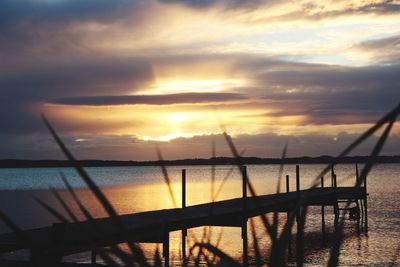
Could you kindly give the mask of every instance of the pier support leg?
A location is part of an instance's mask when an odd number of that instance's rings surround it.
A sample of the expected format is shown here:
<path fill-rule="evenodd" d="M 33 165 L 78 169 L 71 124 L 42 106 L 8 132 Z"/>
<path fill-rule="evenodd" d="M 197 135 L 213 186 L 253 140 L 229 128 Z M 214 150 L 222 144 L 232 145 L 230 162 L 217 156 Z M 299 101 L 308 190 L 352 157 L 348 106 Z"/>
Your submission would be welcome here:
<path fill-rule="evenodd" d="M 296 186 L 297 198 L 297 202 L 298 206 L 296 211 L 295 209 L 296 215 L 297 226 L 296 241 L 296 265 L 302 267 L 303 265 L 303 239 L 304 221 L 302 217 L 301 195 L 300 194 L 300 170 L 299 165 L 296 165 Z"/>
<path fill-rule="evenodd" d="M 291 259 L 292 255 L 291 239 L 292 235 L 291 237 L 292 232 L 290 227 L 288 237 L 288 260 Z M 290 191 L 290 179 L 289 175 L 286 175 L 286 192 L 289 193 Z M 286 218 L 288 222 L 290 217 L 290 213 L 288 210 L 287 215 L 287 217 Z"/>
<path fill-rule="evenodd" d="M 169 233 L 167 230 L 164 236 L 163 246 L 163 250 L 164 264 L 165 267 L 169 267 Z"/>
<path fill-rule="evenodd" d="M 324 241 L 325 240 L 326 234 L 325 217 L 325 207 L 323 204 L 321 207 L 321 229 L 323 237 Z"/>
<path fill-rule="evenodd" d="M 361 230 L 363 230 L 364 220 L 364 210 L 363 199 L 361 199 L 359 200 L 360 204 L 360 226 Z"/>
<path fill-rule="evenodd" d="M 182 262 L 185 262 L 186 260 L 186 241 L 187 233 L 187 229 L 183 229 L 182 232 L 182 249 L 181 247 L 182 251 Z"/>
<path fill-rule="evenodd" d="M 357 213 L 356 216 L 357 216 L 356 219 L 356 224 L 357 222 L 356 228 L 357 234 L 360 234 L 360 217 L 361 211 L 360 207 L 359 200 L 355 200 L 356 202 Z"/>
<path fill-rule="evenodd" d="M 248 266 L 248 244 L 247 227 L 247 220 L 244 220 L 243 224 L 242 225 L 242 232 L 243 250 L 243 266 L 246 267 Z"/>
<path fill-rule="evenodd" d="M 290 227 L 288 235 L 288 262 L 292 257 L 292 231 L 291 227 Z M 290 216 L 290 212 L 287 212 L 287 221 L 289 221 Z"/>
<path fill-rule="evenodd" d="M 303 223 L 304 221 L 302 217 L 302 208 L 300 207 L 296 212 L 297 227 L 296 240 L 296 266 L 301 267 L 303 266 L 303 258 L 304 254 L 303 247 L 303 235 L 304 225 Z"/>
<path fill-rule="evenodd" d="M 334 205 L 334 225 L 335 233 L 338 229 L 339 219 L 339 208 L 337 200 Z"/>
<path fill-rule="evenodd" d="M 364 202 L 364 230 L 367 234 L 368 232 L 368 211 L 367 198 L 365 195 Z"/>
<path fill-rule="evenodd" d="M 247 227 L 247 178 L 248 180 L 247 174 L 247 170 L 246 166 L 242 166 L 242 201 L 243 221 L 241 229 L 242 230 L 241 237 L 242 235 L 243 245 L 243 266 L 246 267 L 248 266 L 248 248 Z"/>
<path fill-rule="evenodd" d="M 324 241 L 326 236 L 325 219 L 325 207 L 323 204 L 321 207 L 321 228 L 323 239 Z M 324 178 L 325 177 L 321 176 L 321 188 L 324 188 Z"/>
<path fill-rule="evenodd" d="M 186 206 L 186 169 L 182 169 L 182 210 L 185 210 Z M 187 229 L 182 229 L 181 233 L 182 235 L 182 262 L 185 262 L 186 258 L 186 245 Z"/>

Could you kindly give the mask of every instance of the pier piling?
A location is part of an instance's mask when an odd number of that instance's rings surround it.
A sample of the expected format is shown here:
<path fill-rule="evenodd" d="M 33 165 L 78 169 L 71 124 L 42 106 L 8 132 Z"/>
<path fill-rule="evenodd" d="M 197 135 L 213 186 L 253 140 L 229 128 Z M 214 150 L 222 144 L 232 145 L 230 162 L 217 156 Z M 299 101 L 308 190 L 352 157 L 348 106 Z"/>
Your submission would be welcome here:
<path fill-rule="evenodd" d="M 186 169 L 182 169 L 182 209 L 185 209 L 186 207 Z M 187 230 L 186 228 L 182 228 L 181 234 L 182 244 L 182 260 L 184 261 L 186 258 L 186 244 Z"/>
<path fill-rule="evenodd" d="M 363 203 L 364 201 L 364 230 L 367 234 L 368 230 L 368 212 L 367 193 L 367 177 L 361 177 L 362 180 L 363 178 L 364 184 L 364 188 L 365 192 L 364 197 Z"/>
<path fill-rule="evenodd" d="M 290 227 L 289 231 L 288 240 L 288 259 L 290 259 L 292 255 L 291 250 L 292 252 L 291 243 L 292 232 Z M 290 191 L 290 184 L 289 175 L 286 175 L 286 192 L 289 193 Z M 287 214 L 287 221 L 289 221 L 290 215 L 290 211 L 288 211 Z"/>
<path fill-rule="evenodd" d="M 169 232 L 166 228 L 164 235 L 163 246 L 164 267 L 169 267 Z"/>
<path fill-rule="evenodd" d="M 323 236 L 324 240 L 326 235 L 325 224 L 325 206 L 323 205 L 321 205 L 321 224 L 322 222 L 321 228 Z M 321 176 L 321 188 L 324 188 L 324 178 L 325 177 Z"/>
<path fill-rule="evenodd" d="M 297 266 L 303 266 L 303 225 L 303 218 L 302 209 L 301 205 L 295 205 L 297 206 L 296 213 L 297 228 L 296 239 L 296 258 Z M 296 165 L 296 185 L 297 199 L 297 203 L 299 204 L 301 200 L 300 187 L 300 170 L 299 165 Z"/>
<path fill-rule="evenodd" d="M 241 233 L 243 244 L 243 266 L 248 266 L 248 247 L 247 226 L 247 181 L 248 177 L 247 172 L 247 168 L 246 166 L 242 166 L 242 194 L 243 216 L 242 220 L 243 220 L 241 229 Z"/>

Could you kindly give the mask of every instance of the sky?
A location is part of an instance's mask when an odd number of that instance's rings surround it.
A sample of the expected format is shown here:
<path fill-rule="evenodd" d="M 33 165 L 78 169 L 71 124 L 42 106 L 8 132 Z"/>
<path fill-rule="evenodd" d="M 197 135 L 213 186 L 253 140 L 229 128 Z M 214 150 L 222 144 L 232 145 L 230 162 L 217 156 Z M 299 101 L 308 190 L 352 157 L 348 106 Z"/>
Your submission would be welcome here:
<path fill-rule="evenodd" d="M 400 1 L 246 0 L 1 0 L 0 8 L 0 159 L 60 159 L 64 158 L 39 116 L 45 115 L 78 159 L 155 160 L 157 145 L 166 159 L 209 158 L 215 142 L 217 156 L 230 156 L 229 150 L 222 136 L 222 123 L 244 156 L 279 157 L 286 143 L 289 157 L 335 155 L 382 116 L 400 103 Z M 400 130 L 395 125 L 384 152 L 388 155 L 400 154 Z M 373 137 L 354 154 L 366 155 L 377 138 Z"/>

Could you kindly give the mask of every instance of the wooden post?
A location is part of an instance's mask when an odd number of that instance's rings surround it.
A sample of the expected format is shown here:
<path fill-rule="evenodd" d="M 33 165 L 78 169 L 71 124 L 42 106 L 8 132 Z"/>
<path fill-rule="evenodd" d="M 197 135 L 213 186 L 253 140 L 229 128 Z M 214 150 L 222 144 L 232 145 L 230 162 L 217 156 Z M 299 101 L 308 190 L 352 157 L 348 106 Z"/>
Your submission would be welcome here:
<path fill-rule="evenodd" d="M 360 234 L 360 206 L 359 201 L 358 199 L 354 200 L 356 201 L 356 207 L 358 211 L 357 218 L 356 217 L 357 223 L 356 228 L 357 234 Z"/>
<path fill-rule="evenodd" d="M 247 171 L 247 167 L 243 165 L 242 170 L 242 195 L 243 215 L 243 221 L 241 231 L 242 238 L 243 244 L 243 266 L 248 266 L 248 248 L 247 227 L 247 178 L 248 180 Z"/>
<path fill-rule="evenodd" d="M 299 165 L 296 165 L 296 190 L 299 198 L 300 194 L 300 176 Z"/>
<path fill-rule="evenodd" d="M 299 165 L 296 165 L 296 184 L 297 200 L 299 204 L 300 198 L 300 176 Z M 296 212 L 296 219 L 298 227 L 299 227 L 300 211 L 300 206 Z"/>
<path fill-rule="evenodd" d="M 246 214 L 247 208 L 247 168 L 248 167 L 244 166 L 242 168 L 242 198 L 243 212 L 244 216 L 248 217 L 247 216 Z"/>
<path fill-rule="evenodd" d="M 182 208 L 185 208 L 186 206 L 186 169 L 182 169 Z"/>
<path fill-rule="evenodd" d="M 358 188 L 362 187 L 361 186 L 361 182 L 360 180 L 359 173 L 358 164 L 356 162 L 355 168 L 356 166 L 356 183 Z"/>
<path fill-rule="evenodd" d="M 332 164 L 331 171 L 331 187 L 334 187 L 334 174 L 335 174 L 334 170 L 334 166 Z"/>
<path fill-rule="evenodd" d="M 164 264 L 165 267 L 169 267 L 169 232 L 166 226 L 165 225 L 165 230 L 163 244 L 163 250 Z"/>
<path fill-rule="evenodd" d="M 185 209 L 186 207 L 186 169 L 182 169 L 182 209 Z M 182 260 L 184 261 L 186 258 L 186 244 L 187 230 L 186 228 L 182 228 L 181 234 L 182 242 Z"/>
<path fill-rule="evenodd" d="M 361 219 L 363 215 L 362 206 L 362 200 L 360 200 L 356 199 L 356 206 L 358 210 L 357 221 L 357 232 L 359 235 L 360 231 L 360 219 Z M 361 186 L 362 186 L 361 182 L 362 182 L 360 178 L 359 173 L 358 163 L 355 164 L 356 172 L 356 185 L 357 189 L 361 191 Z"/>
<path fill-rule="evenodd" d="M 297 223 L 296 244 L 296 258 L 297 266 L 303 266 L 303 231 L 302 226 L 303 228 L 302 217 L 302 207 L 300 201 L 301 201 L 300 188 L 300 172 L 299 165 L 296 165 L 296 183 L 297 201 L 296 219 Z"/>
<path fill-rule="evenodd" d="M 337 196 L 337 177 L 335 173 L 333 175 L 334 196 L 335 196 L 334 213 L 334 226 L 336 232 L 338 230 L 339 216 L 339 206 Z"/>
<path fill-rule="evenodd" d="M 291 247 L 291 238 L 292 232 L 290 227 L 288 237 L 288 259 L 290 259 L 292 254 L 291 253 L 292 248 Z M 289 193 L 290 191 L 290 184 L 289 175 L 286 175 L 286 192 Z M 290 217 L 290 213 L 288 210 L 287 215 L 287 220 L 288 222 Z"/>
<path fill-rule="evenodd" d="M 326 233 L 325 226 L 325 207 L 323 204 L 321 207 L 321 215 L 322 225 L 322 229 L 323 237 L 325 238 Z M 321 188 L 324 188 L 324 178 L 325 177 L 321 176 Z"/>
<path fill-rule="evenodd" d="M 337 190 L 337 176 L 335 173 L 333 176 L 334 186 L 335 190 Z"/>
<path fill-rule="evenodd" d="M 247 221 L 246 219 L 243 223 L 242 228 L 242 232 L 243 250 L 243 266 L 246 267 L 248 266 L 248 244 L 247 227 Z"/>
<path fill-rule="evenodd" d="M 286 175 L 286 191 L 287 193 L 290 192 L 290 184 L 289 181 L 290 183 L 289 179 L 289 175 Z"/>
<path fill-rule="evenodd" d="M 364 229 L 367 234 L 368 230 L 368 211 L 367 194 L 367 176 L 363 177 L 364 181 L 364 213 Z"/>

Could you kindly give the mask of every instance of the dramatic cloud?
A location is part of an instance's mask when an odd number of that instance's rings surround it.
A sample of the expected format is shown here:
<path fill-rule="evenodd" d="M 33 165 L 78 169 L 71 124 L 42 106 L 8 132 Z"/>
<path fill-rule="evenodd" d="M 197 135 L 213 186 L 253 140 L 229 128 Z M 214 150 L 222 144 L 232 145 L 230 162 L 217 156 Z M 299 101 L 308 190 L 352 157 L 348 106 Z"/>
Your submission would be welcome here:
<path fill-rule="evenodd" d="M 240 144 L 254 147 L 248 152 L 261 155 L 254 140 L 263 135 L 280 144 L 283 137 L 295 140 L 300 135 L 302 143 L 312 145 L 310 140 L 331 140 L 333 136 L 359 134 L 400 101 L 400 56 L 399 51 L 400 5 L 399 1 L 297 1 L 253 0 L 249 1 L 227 0 L 186 1 L 174 0 L 115 0 L 61 1 L 6 0 L 0 2 L 0 120 L 3 126 L 0 131 L 0 143 L 6 144 L 1 157 L 36 157 L 58 157 L 54 147 L 42 136 L 47 132 L 40 119 L 40 113 L 46 114 L 75 149 L 93 143 L 89 157 L 96 156 L 96 146 L 102 153 L 118 158 L 151 158 L 143 152 L 157 140 L 174 150 L 179 142 L 200 142 L 188 147 L 187 154 L 204 151 L 207 138 L 220 132 L 219 119 L 228 125 Z M 334 145 L 315 147 L 314 151 L 297 145 L 299 154 L 323 154 L 335 150 Z M 121 136 L 124 142 L 134 137 L 135 153 L 122 152 L 119 141 Z M 75 139 L 91 140 L 75 143 Z M 109 144 L 104 150 L 101 141 Z M 330 134 L 318 136 L 321 131 Z"/>
<path fill-rule="evenodd" d="M 95 106 L 108 105 L 132 105 L 139 104 L 162 105 L 189 103 L 198 103 L 219 102 L 236 100 L 240 100 L 244 99 L 244 96 L 240 94 L 230 93 L 183 93 L 179 94 L 153 95 L 136 95 L 114 96 L 98 96 L 86 97 L 64 98 L 55 99 L 50 101 L 50 103 L 72 105 L 91 105 Z"/>
<path fill-rule="evenodd" d="M 41 104 L 49 99 L 60 97 L 69 97 L 82 95 L 91 95 L 108 94 L 111 90 L 116 93 L 126 93 L 134 91 L 149 83 L 153 78 L 151 67 L 147 61 L 135 58 L 129 59 L 111 58 L 89 58 L 87 59 L 80 59 L 51 62 L 41 62 L 40 69 L 33 63 L 25 66 L 21 69 L 13 70 L 5 70 L 0 73 L 1 103 L 3 112 L 0 113 L 0 119 L 6 126 L 2 131 L 7 132 L 23 132 L 41 129 L 39 117 Z"/>
<path fill-rule="evenodd" d="M 257 8 L 257 7 L 266 3 L 273 2 L 277 2 L 279 1 L 263 0 L 250 0 L 246 1 L 236 0 L 188 0 L 190 1 L 182 0 L 160 0 L 160 2 L 169 3 L 174 3 L 186 5 L 195 8 L 206 8 L 218 6 L 218 7 L 231 8 Z"/>
<path fill-rule="evenodd" d="M 357 48 L 372 54 L 372 58 L 378 61 L 386 63 L 395 63 L 399 61 L 400 57 L 400 35 L 397 35 L 384 38 L 369 40 L 363 42 L 357 45 Z"/>
<path fill-rule="evenodd" d="M 302 110 L 296 105 L 293 110 L 290 105 L 285 108 L 289 114 L 293 115 L 296 110 L 303 115 L 309 115 L 310 122 L 321 123 L 325 123 L 328 121 L 332 123 L 340 123 L 340 115 L 347 115 L 360 116 L 364 117 L 362 121 L 368 120 L 368 116 L 370 121 L 374 120 L 390 108 L 396 106 L 400 98 L 400 77 L 396 74 L 400 72 L 400 65 L 359 67 L 353 67 L 306 65 L 304 65 L 298 68 L 287 65 L 284 70 L 267 70 L 259 75 L 263 82 L 268 85 L 266 91 L 265 99 L 292 101 L 296 103 L 302 103 Z"/>

